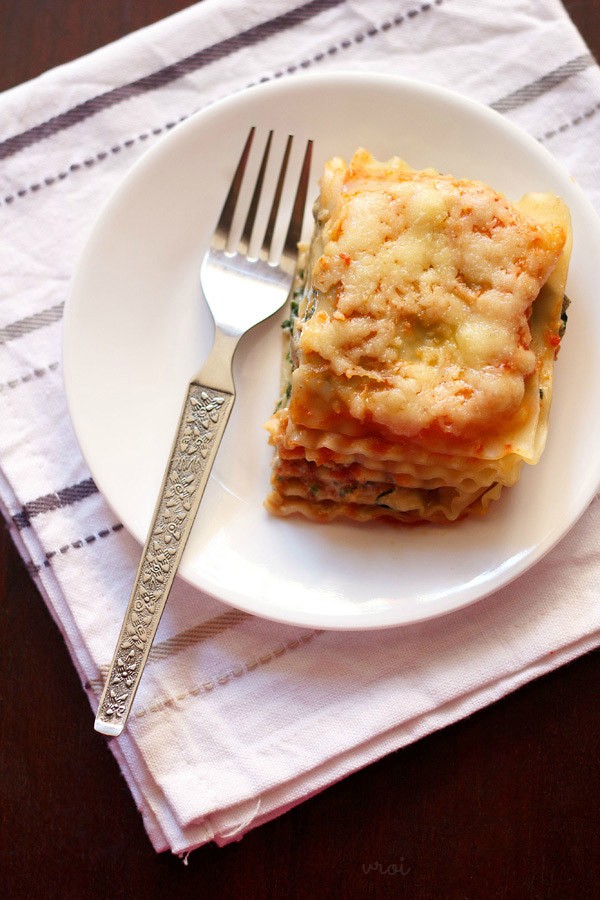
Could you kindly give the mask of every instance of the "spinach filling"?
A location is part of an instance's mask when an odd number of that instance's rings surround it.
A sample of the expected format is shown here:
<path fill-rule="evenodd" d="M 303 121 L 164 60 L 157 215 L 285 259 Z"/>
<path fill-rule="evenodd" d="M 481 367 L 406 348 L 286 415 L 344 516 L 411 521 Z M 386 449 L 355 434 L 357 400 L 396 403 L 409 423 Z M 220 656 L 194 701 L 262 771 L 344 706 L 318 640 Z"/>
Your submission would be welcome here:
<path fill-rule="evenodd" d="M 559 338 L 563 337 L 565 333 L 568 319 L 567 310 L 571 302 L 565 293 L 563 300 L 561 314 L 561 324 L 559 328 L 558 334 Z"/>
<path fill-rule="evenodd" d="M 297 366 L 297 344 L 299 332 L 298 323 L 308 321 L 315 312 L 317 297 L 317 292 L 314 288 L 310 293 L 310 297 L 306 297 L 308 288 L 305 267 L 298 269 L 295 280 L 296 286 L 293 291 L 290 303 L 289 315 L 282 323 L 281 327 L 288 342 L 288 346 L 283 360 L 282 373 L 282 383 L 281 394 L 275 411 L 285 408 L 289 403 L 292 389 L 291 380 L 292 372 Z M 304 312 L 299 311 L 302 304 L 304 308 Z"/>

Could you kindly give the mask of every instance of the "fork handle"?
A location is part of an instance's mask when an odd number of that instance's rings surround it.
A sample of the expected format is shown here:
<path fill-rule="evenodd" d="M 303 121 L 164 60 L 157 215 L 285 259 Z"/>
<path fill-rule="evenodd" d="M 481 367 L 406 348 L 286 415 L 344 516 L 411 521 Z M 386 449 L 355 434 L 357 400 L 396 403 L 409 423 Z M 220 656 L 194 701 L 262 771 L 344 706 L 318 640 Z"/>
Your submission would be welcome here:
<path fill-rule="evenodd" d="M 125 726 L 161 616 L 163 611 L 210 474 L 235 398 L 231 369 L 231 364 L 238 338 L 226 335 L 217 329 L 215 344 L 204 366 L 189 386 L 170 456 L 113 658 L 99 705 L 94 727 L 99 732 L 112 736 L 118 736 Z"/>

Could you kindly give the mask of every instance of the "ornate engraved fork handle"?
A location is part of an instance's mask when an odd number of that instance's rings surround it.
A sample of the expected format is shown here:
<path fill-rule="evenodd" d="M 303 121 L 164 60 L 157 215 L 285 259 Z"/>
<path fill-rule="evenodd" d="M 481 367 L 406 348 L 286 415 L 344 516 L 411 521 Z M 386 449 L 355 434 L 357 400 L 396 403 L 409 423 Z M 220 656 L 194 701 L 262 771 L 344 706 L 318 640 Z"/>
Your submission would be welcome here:
<path fill-rule="evenodd" d="M 231 362 L 238 339 L 217 331 L 215 343 L 205 366 L 190 384 L 152 521 L 95 721 L 95 730 L 111 736 L 119 736 L 125 725 L 150 649 L 214 462 L 235 398 L 235 393 L 231 373 Z"/>

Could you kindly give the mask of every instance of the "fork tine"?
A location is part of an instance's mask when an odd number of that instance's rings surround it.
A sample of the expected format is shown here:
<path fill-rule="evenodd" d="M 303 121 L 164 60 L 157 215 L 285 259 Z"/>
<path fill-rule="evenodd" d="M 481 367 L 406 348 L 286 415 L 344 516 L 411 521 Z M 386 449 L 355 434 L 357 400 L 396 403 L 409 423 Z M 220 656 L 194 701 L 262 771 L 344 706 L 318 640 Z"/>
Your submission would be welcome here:
<path fill-rule="evenodd" d="M 297 245 L 301 237 L 304 218 L 311 165 L 313 144 L 313 140 L 308 140 L 302 165 L 302 167 L 288 229 L 284 244 L 284 253 L 297 255 Z"/>
<path fill-rule="evenodd" d="M 215 232 L 226 242 L 231 226 L 240 189 L 248 161 L 256 129 L 253 126 L 250 130 L 236 170 L 231 183 L 230 188 L 224 203 Z"/>
<path fill-rule="evenodd" d="M 249 248 L 265 177 L 273 136 L 273 131 L 270 131 L 266 143 L 252 198 L 238 247 L 238 252 L 245 255 L 247 254 Z"/>
<path fill-rule="evenodd" d="M 264 259 L 268 259 L 269 249 L 272 242 L 280 203 L 282 194 L 293 141 L 293 136 L 289 135 L 287 141 L 273 198 L 265 233 L 263 240 L 261 254 Z"/>

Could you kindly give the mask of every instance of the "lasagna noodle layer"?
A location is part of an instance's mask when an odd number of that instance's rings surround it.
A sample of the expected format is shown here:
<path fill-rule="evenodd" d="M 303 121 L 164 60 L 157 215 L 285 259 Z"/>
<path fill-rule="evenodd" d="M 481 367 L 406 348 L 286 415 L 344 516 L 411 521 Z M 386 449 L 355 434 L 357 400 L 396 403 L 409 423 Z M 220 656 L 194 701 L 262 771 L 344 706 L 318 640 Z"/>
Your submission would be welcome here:
<path fill-rule="evenodd" d="M 506 485 L 515 484 L 523 460 L 516 454 L 507 454 L 495 459 L 484 459 L 435 453 L 412 442 L 395 443 L 381 439 L 352 437 L 294 426 L 290 421 L 288 410 L 283 409 L 274 415 L 267 426 L 271 434 L 271 443 L 276 447 L 278 459 L 303 459 L 323 465 L 347 465 L 358 463 L 369 469 L 411 474 L 416 478 L 440 478 L 455 486 L 467 479 L 486 486 L 496 480 Z"/>
<path fill-rule="evenodd" d="M 328 500 L 318 501 L 312 498 L 290 495 L 278 492 L 270 494 L 266 502 L 267 510 L 275 515 L 284 516 L 299 514 L 318 522 L 329 522 L 339 518 L 348 518 L 359 522 L 377 519 L 388 519 L 407 524 L 414 524 L 425 522 L 444 524 L 463 518 L 466 514 L 480 516 L 486 513 L 491 502 L 499 497 L 502 489 L 501 485 L 495 485 L 473 498 L 469 498 L 468 508 L 462 504 L 462 498 L 457 499 L 439 498 L 432 502 L 424 495 L 414 491 L 410 496 L 407 494 L 402 508 L 393 509 L 379 504 L 374 505 Z"/>
<path fill-rule="evenodd" d="M 406 488 L 423 488 L 429 490 L 449 487 L 466 492 L 473 492 L 499 482 L 502 486 L 511 486 L 518 480 L 520 465 L 509 471 L 504 472 L 490 468 L 487 472 L 474 474 L 433 466 L 428 469 L 412 465 L 409 461 L 380 469 L 373 466 L 366 466 L 361 463 L 341 458 L 335 463 L 323 463 L 301 457 L 287 458 L 279 455 L 273 465 L 273 475 L 277 482 L 290 477 L 296 479 L 301 478 L 312 484 L 316 480 L 331 483 L 344 494 L 347 486 L 370 483 L 375 484 L 381 483 Z"/>

